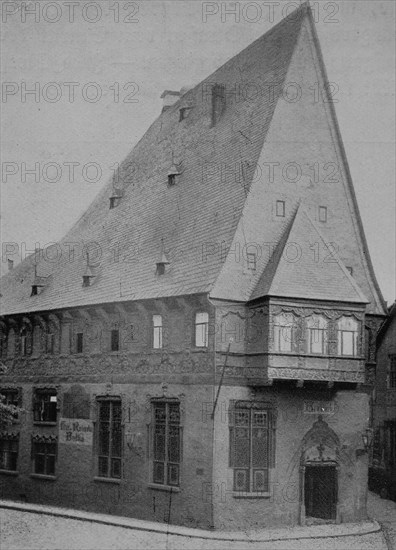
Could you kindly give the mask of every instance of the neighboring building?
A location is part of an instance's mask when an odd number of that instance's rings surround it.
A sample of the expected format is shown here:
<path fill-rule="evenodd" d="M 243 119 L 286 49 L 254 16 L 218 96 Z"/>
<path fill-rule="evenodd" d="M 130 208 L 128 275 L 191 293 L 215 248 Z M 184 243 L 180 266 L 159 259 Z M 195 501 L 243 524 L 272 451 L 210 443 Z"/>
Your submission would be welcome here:
<path fill-rule="evenodd" d="M 302 524 L 313 521 L 349 522 L 365 519 L 368 458 L 362 438 L 369 424 L 369 390 L 364 378 L 375 370 L 375 334 L 386 313 L 370 260 L 310 9 L 306 4 L 181 97 L 167 93 L 166 107 L 125 161 L 118 180 L 109 183 L 58 246 L 29 257 L 2 278 L 2 360 L 8 369 L 0 382 L 10 401 L 21 403 L 28 413 L 0 437 L 2 496 L 193 526 L 233 529 Z"/>
<path fill-rule="evenodd" d="M 396 301 L 389 310 L 389 316 L 380 328 L 377 338 L 377 364 L 375 382 L 373 394 L 373 417 L 374 439 L 372 458 L 371 485 L 374 490 L 378 490 L 383 496 L 392 496 L 396 501 Z"/>

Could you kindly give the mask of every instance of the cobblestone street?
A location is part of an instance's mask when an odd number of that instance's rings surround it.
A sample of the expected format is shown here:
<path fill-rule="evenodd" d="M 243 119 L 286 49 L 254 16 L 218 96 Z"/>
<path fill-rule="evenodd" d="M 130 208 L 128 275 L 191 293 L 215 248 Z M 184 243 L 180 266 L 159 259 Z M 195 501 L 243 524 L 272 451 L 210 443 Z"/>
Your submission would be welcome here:
<path fill-rule="evenodd" d="M 396 503 L 390 500 L 382 499 L 375 493 L 369 492 L 368 505 L 368 513 L 371 519 L 375 519 L 380 523 L 384 530 L 388 543 L 388 547 L 393 550 L 396 550 Z"/>
<path fill-rule="evenodd" d="M 197 538 L 197 532 L 191 529 L 191 537 L 187 531 L 185 535 L 163 532 L 156 532 L 134 529 L 94 522 L 54 516 L 48 514 L 9 509 L 0 509 L 0 550 L 29 550 L 118 549 L 139 550 L 150 549 L 167 550 L 192 549 L 271 550 L 394 550 L 396 538 L 396 503 L 381 499 L 377 495 L 369 494 L 369 515 L 380 523 L 386 531 L 385 538 L 381 532 L 369 532 L 362 535 L 334 536 L 334 527 L 328 526 L 326 535 L 312 537 L 312 528 L 297 528 L 293 530 L 283 530 L 283 536 L 286 531 L 289 539 L 278 540 L 281 530 L 275 531 L 273 540 L 257 540 L 261 533 L 249 533 L 244 540 L 216 540 L 208 538 Z M 291 536 L 301 537 L 290 540 Z M 114 516 L 109 516 L 109 520 L 113 520 Z M 146 523 L 148 528 L 153 524 Z"/>

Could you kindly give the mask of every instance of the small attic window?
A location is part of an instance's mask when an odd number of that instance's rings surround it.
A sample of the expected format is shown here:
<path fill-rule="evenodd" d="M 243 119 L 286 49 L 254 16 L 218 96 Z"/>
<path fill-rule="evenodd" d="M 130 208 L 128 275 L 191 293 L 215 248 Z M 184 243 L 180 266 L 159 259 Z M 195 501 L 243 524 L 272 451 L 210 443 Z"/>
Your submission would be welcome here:
<path fill-rule="evenodd" d="M 322 222 L 327 222 L 327 207 L 323 206 L 319 206 L 319 221 Z"/>
<path fill-rule="evenodd" d="M 187 118 L 189 115 L 191 108 L 192 107 L 183 107 L 179 109 L 179 122 L 180 122 Z"/>
<path fill-rule="evenodd" d="M 353 276 L 353 268 L 350 266 L 346 266 L 346 268 L 351 276 Z"/>
<path fill-rule="evenodd" d="M 285 201 L 277 200 L 276 203 L 276 216 L 279 217 L 285 217 Z"/>
<path fill-rule="evenodd" d="M 121 200 L 122 196 L 122 191 L 119 189 L 115 188 L 111 197 L 109 198 L 110 202 L 110 209 L 112 209 L 118 206 Z"/>
<path fill-rule="evenodd" d="M 220 119 L 224 112 L 226 105 L 226 100 L 225 85 L 215 84 L 212 88 L 212 126 L 216 125 Z"/>
<path fill-rule="evenodd" d="M 47 277 L 44 277 L 35 275 L 35 278 L 32 285 L 31 296 L 35 296 L 41 293 L 44 289 L 47 283 Z"/>
<path fill-rule="evenodd" d="M 165 273 L 165 264 L 163 263 L 157 263 L 157 269 L 156 271 L 157 275 L 164 275 Z"/>
<path fill-rule="evenodd" d="M 181 173 L 178 167 L 175 163 L 172 163 L 172 164 L 168 171 L 168 185 L 171 186 L 175 185 Z"/>
<path fill-rule="evenodd" d="M 247 253 L 247 266 L 248 270 L 250 270 L 255 271 L 256 269 L 257 260 L 256 255 L 255 253 Z"/>
<path fill-rule="evenodd" d="M 165 253 L 164 244 L 164 240 L 162 237 L 161 241 L 161 245 L 160 256 L 156 264 L 156 274 L 160 276 L 165 274 L 166 268 L 166 267 L 171 262 L 169 262 Z"/>
<path fill-rule="evenodd" d="M 38 286 L 36 285 L 32 285 L 32 289 L 31 296 L 39 295 L 38 294 Z"/>
<path fill-rule="evenodd" d="M 85 287 L 89 287 L 91 283 L 91 277 L 86 275 L 83 275 L 83 285 L 81 286 Z"/>

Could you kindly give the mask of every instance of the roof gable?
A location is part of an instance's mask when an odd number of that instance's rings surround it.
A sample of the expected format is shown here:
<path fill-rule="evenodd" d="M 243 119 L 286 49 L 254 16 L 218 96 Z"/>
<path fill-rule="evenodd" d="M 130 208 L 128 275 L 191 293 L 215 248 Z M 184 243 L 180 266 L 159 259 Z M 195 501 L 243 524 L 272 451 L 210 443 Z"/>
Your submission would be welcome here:
<path fill-rule="evenodd" d="M 273 296 L 361 303 L 368 303 L 368 301 L 330 243 L 326 243 L 320 232 L 301 205 L 300 205 L 284 236 L 280 241 L 281 245 L 275 251 L 250 298 L 255 299 L 265 295 Z M 329 251 L 323 258 L 318 255 L 316 250 L 324 250 Z"/>

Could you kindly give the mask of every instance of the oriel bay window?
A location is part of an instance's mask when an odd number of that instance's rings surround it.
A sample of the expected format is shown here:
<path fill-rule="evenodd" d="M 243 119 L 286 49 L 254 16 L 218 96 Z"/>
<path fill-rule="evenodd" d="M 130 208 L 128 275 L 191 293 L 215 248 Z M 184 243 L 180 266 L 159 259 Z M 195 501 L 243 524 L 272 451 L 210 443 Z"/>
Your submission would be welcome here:
<path fill-rule="evenodd" d="M 293 314 L 289 313 L 282 313 L 275 316 L 274 321 L 274 345 L 275 351 L 282 352 L 290 352 L 294 351 L 296 338 L 296 320 Z"/>
<path fill-rule="evenodd" d="M 250 402 L 242 403 L 230 411 L 230 437 L 229 464 L 233 471 L 233 485 L 234 491 L 246 493 L 269 493 L 269 470 L 274 467 L 275 444 L 274 431 L 274 417 L 272 408 L 264 408 L 263 404 Z"/>
<path fill-rule="evenodd" d="M 18 449 L 19 443 L 19 434 L 14 434 L 2 433 L 0 436 L 0 470 L 15 471 L 17 470 Z"/>
<path fill-rule="evenodd" d="M 177 401 L 156 401 L 152 403 L 152 423 L 150 427 L 150 431 L 152 468 L 152 482 L 155 484 L 171 486 L 179 486 L 180 480 L 181 446 L 180 405 Z"/>
<path fill-rule="evenodd" d="M 338 355 L 347 356 L 354 356 L 358 355 L 358 344 L 359 324 L 357 320 L 352 317 L 343 316 L 338 320 L 337 325 L 338 347 Z"/>
<path fill-rule="evenodd" d="M 41 422 L 56 423 L 57 419 L 57 393 L 56 389 L 50 389 L 45 388 L 41 389 L 37 389 L 34 391 L 33 404 L 33 414 L 34 422 Z"/>
<path fill-rule="evenodd" d="M 102 398 L 97 400 L 98 408 L 98 446 L 97 450 L 98 456 L 98 476 L 106 478 L 121 478 L 122 468 L 121 469 L 122 455 L 122 415 L 121 400 L 114 398 Z"/>
<path fill-rule="evenodd" d="M 315 354 L 327 354 L 327 336 L 328 324 L 327 320 L 323 317 L 319 315 L 314 315 L 307 319 L 307 349 L 308 353 Z"/>
<path fill-rule="evenodd" d="M 32 452 L 33 472 L 34 474 L 47 475 L 51 476 L 55 475 L 55 469 L 57 450 L 57 440 L 56 436 L 47 436 L 37 435 L 32 437 Z"/>

